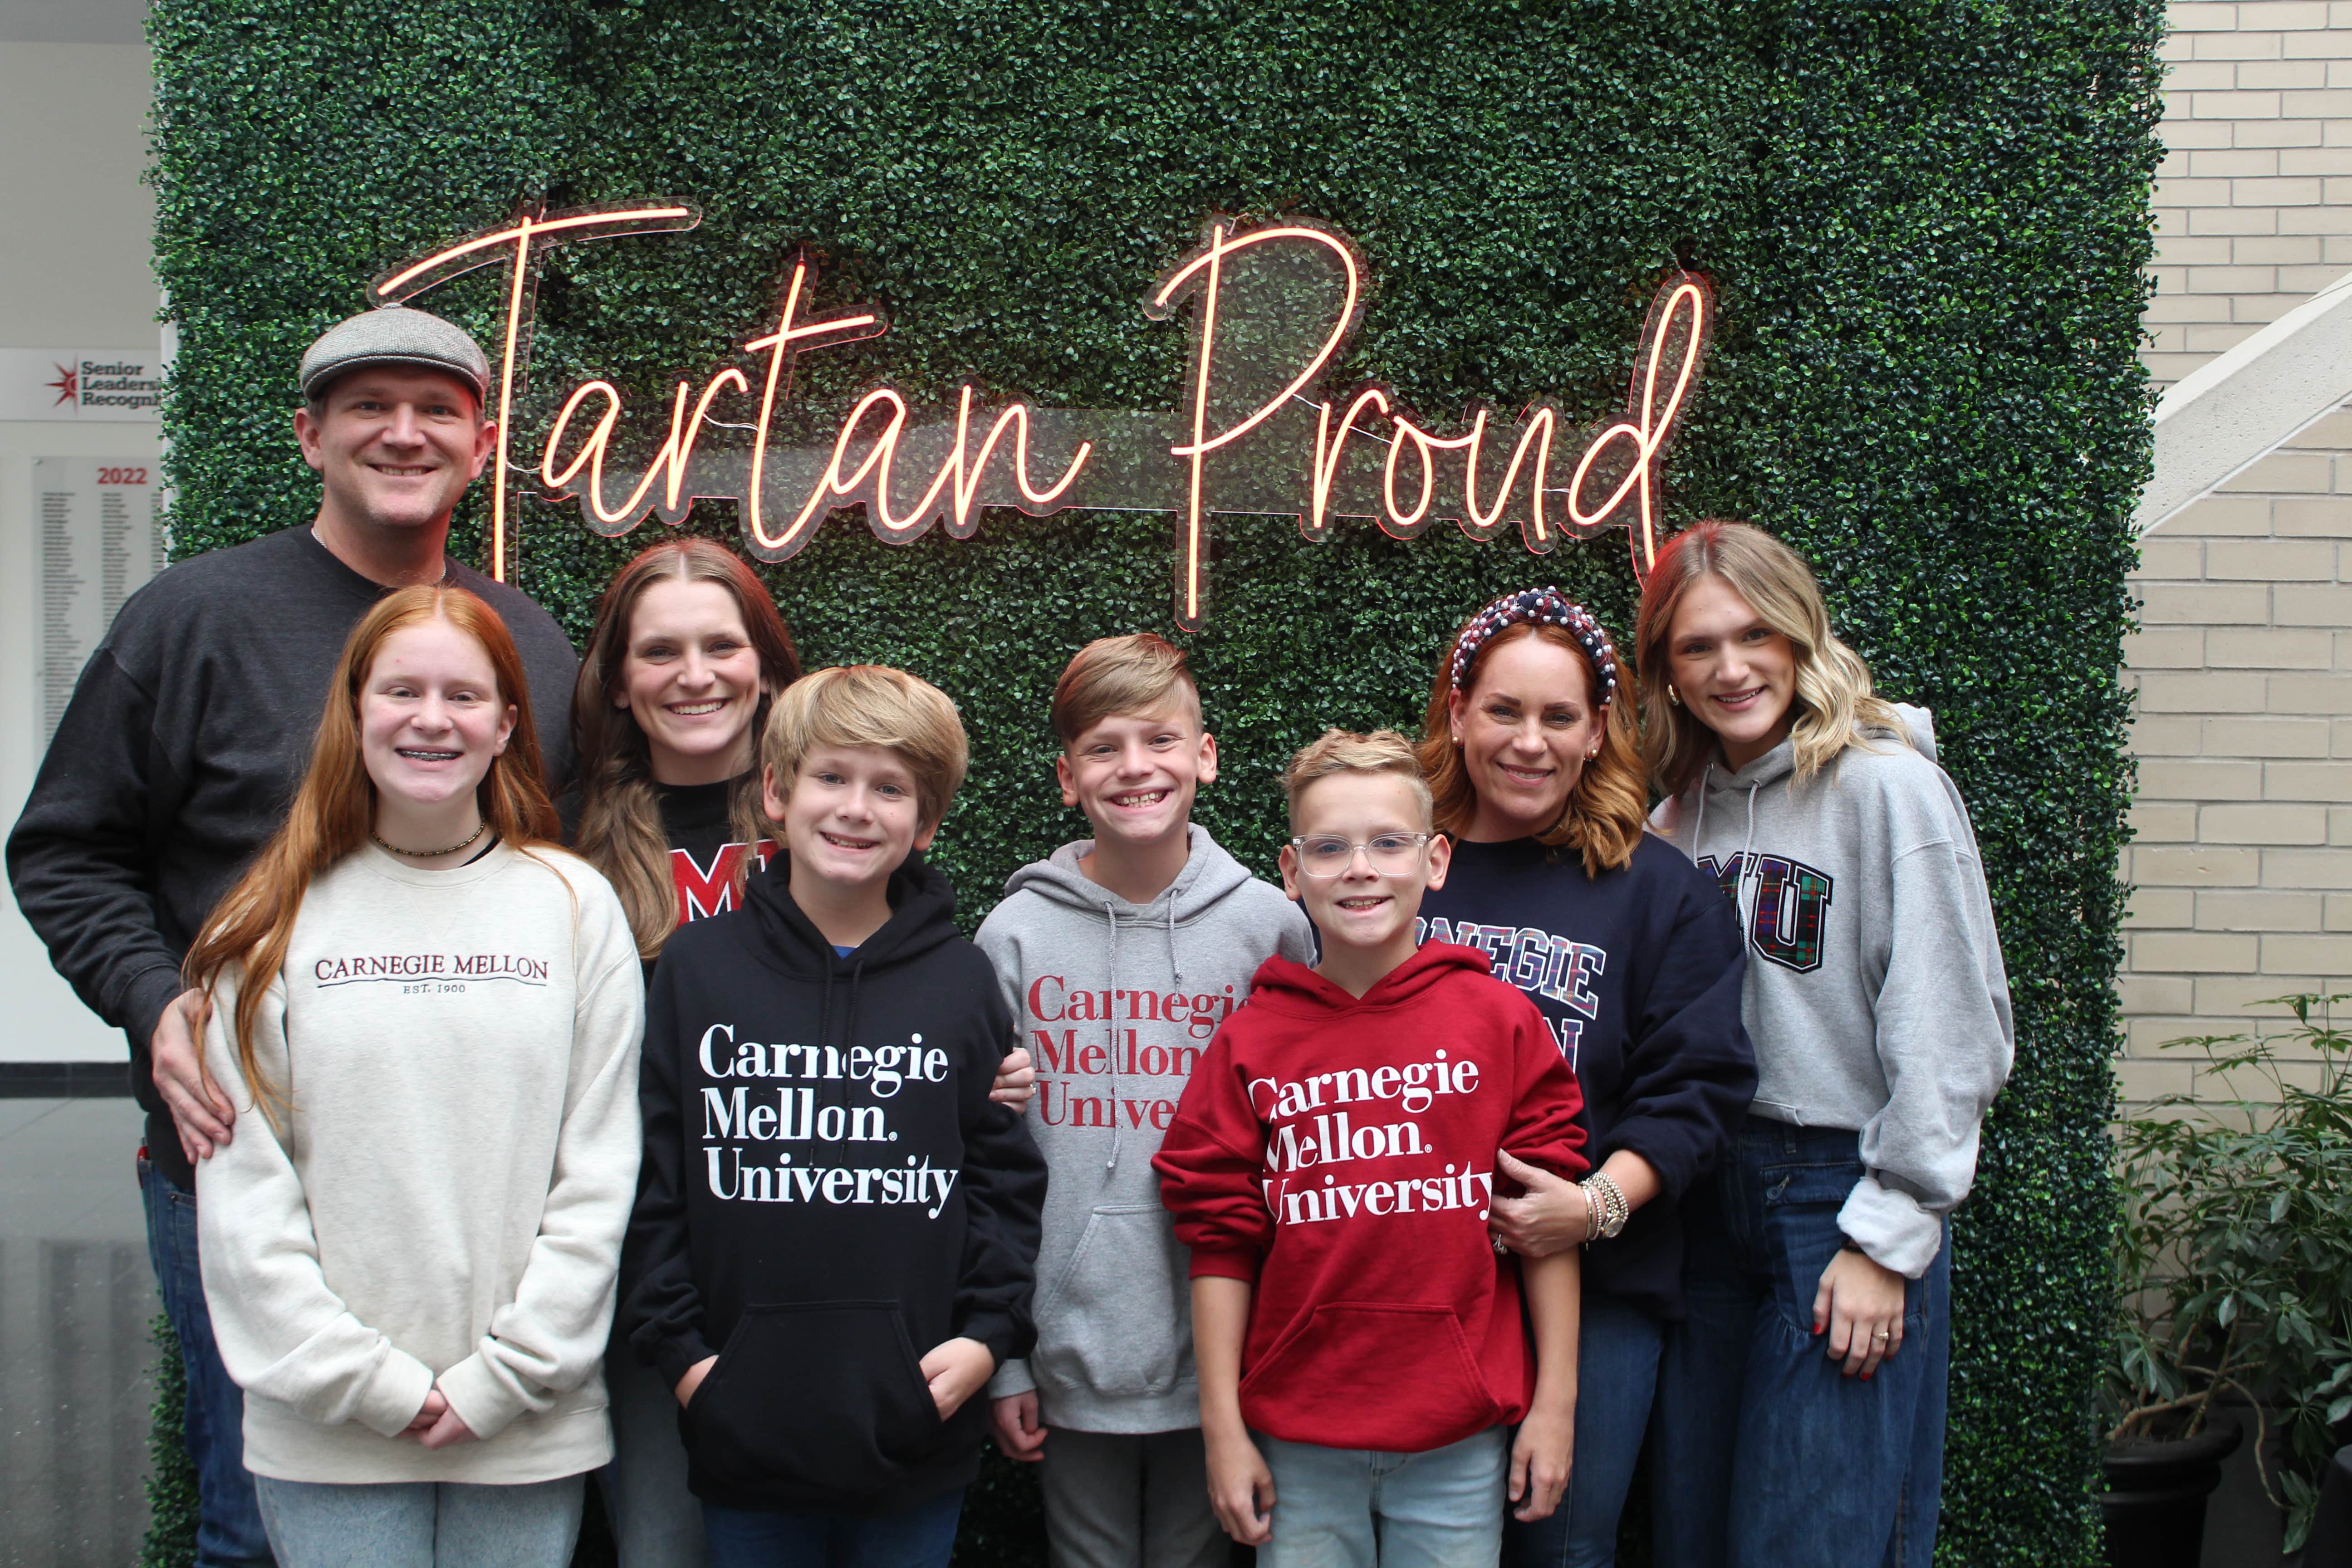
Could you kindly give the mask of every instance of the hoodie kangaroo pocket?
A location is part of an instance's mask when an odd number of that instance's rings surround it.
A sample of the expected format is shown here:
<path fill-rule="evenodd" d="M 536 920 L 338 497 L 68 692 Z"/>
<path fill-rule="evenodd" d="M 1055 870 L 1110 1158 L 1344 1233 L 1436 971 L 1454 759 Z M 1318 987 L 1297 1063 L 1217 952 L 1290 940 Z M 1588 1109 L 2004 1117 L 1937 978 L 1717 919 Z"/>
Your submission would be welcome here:
<path fill-rule="evenodd" d="M 685 1413 L 684 1432 L 696 1463 L 721 1484 L 748 1489 L 783 1484 L 856 1495 L 878 1489 L 939 1444 L 946 1431 L 919 1369 L 900 1310 L 894 1302 L 852 1301 L 750 1307 Z"/>
<path fill-rule="evenodd" d="M 1402 1436 L 1412 1435 L 1415 1449 L 1440 1447 L 1500 1423 L 1507 1408 L 1494 1398 L 1477 1365 L 1466 1335 L 1450 1307 L 1338 1301 L 1318 1306 L 1306 1323 L 1295 1327 L 1241 1382 L 1240 1392 L 1247 1425 L 1282 1437 L 1332 1447 L 1397 1451 Z"/>
<path fill-rule="evenodd" d="M 1038 1342 L 1030 1360 L 1037 1374 L 1112 1397 L 1152 1396 L 1169 1393 L 1190 1367 L 1189 1289 L 1171 1223 L 1160 1204 L 1101 1205 L 1094 1209 L 1062 1275 L 1036 1310 Z"/>

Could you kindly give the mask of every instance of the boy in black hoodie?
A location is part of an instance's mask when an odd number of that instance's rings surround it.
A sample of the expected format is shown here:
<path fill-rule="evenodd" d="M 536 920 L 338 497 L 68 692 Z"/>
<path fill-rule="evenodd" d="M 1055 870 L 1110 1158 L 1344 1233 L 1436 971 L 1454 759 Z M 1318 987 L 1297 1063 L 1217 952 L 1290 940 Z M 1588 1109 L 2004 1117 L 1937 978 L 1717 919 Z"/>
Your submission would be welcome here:
<path fill-rule="evenodd" d="M 988 961 L 954 930 L 950 889 L 921 859 L 965 772 L 966 742 L 951 702 L 934 688 L 897 669 L 866 666 L 816 671 L 778 697 L 761 743 L 765 809 L 784 848 L 751 884 L 741 910 L 682 928 L 667 943 L 649 989 L 641 1093 L 646 1142 L 623 1303 L 635 1350 L 677 1389 L 693 1492 L 702 1500 L 712 1568 L 946 1564 L 988 1424 L 987 1382 L 1000 1363 L 1030 1349 L 1033 1279 L 1046 1177 L 1043 1159 L 1018 1116 L 987 1098 L 1013 1026 Z"/>

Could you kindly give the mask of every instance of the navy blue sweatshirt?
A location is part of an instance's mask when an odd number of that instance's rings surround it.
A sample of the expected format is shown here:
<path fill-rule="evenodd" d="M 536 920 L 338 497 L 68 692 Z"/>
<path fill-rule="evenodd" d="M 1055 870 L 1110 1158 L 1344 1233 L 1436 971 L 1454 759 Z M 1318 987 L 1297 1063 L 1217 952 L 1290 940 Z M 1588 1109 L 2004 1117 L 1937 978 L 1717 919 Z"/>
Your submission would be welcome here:
<path fill-rule="evenodd" d="M 1574 849 L 1550 850 L 1531 838 L 1496 844 L 1456 843 L 1445 885 L 1424 895 L 1419 923 L 1422 940 L 1458 942 L 1488 954 L 1496 976 L 1524 990 L 1542 1013 L 1583 1089 L 1588 1156 L 1596 1171 L 1618 1149 L 1638 1152 L 1657 1171 L 1663 1192 L 1632 1217 L 1621 1237 L 1595 1243 L 1584 1255 L 1585 1289 L 1604 1290 L 1665 1321 L 1683 1317 L 1681 1195 L 1722 1156 L 1757 1088 L 1754 1056 L 1741 1020 L 1743 955 L 1739 931 L 1718 889 L 1674 847 L 1644 834 L 1628 867 L 1590 879 Z"/>
<path fill-rule="evenodd" d="M 634 1351 L 674 1385 L 699 1360 L 720 1356 L 681 1416 L 692 1491 L 707 1501 L 737 1508 L 868 1514 L 902 1508 L 973 1479 L 989 1416 L 984 1388 L 942 1424 L 917 1364 L 928 1350 L 957 1335 L 984 1343 L 1001 1363 L 1031 1348 L 1033 1278 L 1045 1185 L 1045 1164 L 1019 1116 L 987 1099 L 1013 1025 L 991 964 L 954 930 L 950 888 L 917 854 L 890 878 L 891 919 L 856 950 L 839 955 L 791 899 L 788 858 L 779 853 L 750 882 L 743 909 L 682 925 L 665 947 L 650 987 L 641 1084 L 646 1152 L 625 1258 L 621 1310 Z"/>

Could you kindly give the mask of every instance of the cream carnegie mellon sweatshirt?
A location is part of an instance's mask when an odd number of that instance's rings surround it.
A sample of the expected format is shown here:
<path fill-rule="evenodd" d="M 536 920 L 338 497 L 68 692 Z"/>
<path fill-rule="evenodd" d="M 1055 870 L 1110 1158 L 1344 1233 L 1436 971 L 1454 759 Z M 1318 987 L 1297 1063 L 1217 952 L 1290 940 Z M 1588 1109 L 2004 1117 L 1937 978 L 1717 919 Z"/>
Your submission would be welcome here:
<path fill-rule="evenodd" d="M 499 847 L 468 867 L 428 872 L 366 847 L 314 881 L 297 918 L 286 963 L 261 1002 L 255 1047 L 266 1078 L 292 1102 L 276 1128 L 256 1105 L 227 1036 L 236 994 L 225 984 L 206 1034 L 207 1066 L 238 1110 L 235 1139 L 199 1166 L 200 1255 L 213 1327 L 227 1370 L 245 1391 L 245 1462 L 257 1475 L 332 1484 L 426 1480 L 518 1485 L 596 1468 L 612 1454 L 600 1367 L 614 1305 L 618 1254 L 637 1174 L 641 1132 L 635 1094 L 643 1005 L 641 966 L 618 899 L 593 868 L 559 849 Z M 400 1436 L 436 1383 L 478 1440 L 432 1452 Z"/>

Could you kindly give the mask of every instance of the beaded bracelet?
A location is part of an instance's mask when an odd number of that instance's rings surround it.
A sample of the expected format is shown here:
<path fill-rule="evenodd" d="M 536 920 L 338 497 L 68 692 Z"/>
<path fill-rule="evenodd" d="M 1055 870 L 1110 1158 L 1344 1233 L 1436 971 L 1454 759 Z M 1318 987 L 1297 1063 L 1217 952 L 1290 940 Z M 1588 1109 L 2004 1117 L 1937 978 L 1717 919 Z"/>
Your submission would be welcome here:
<path fill-rule="evenodd" d="M 1630 1215 L 1630 1206 L 1622 1191 L 1612 1178 L 1597 1171 L 1578 1184 L 1586 1196 L 1588 1210 L 1588 1234 L 1585 1245 L 1590 1246 L 1592 1240 L 1612 1238 L 1621 1234 Z"/>

